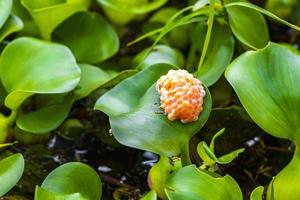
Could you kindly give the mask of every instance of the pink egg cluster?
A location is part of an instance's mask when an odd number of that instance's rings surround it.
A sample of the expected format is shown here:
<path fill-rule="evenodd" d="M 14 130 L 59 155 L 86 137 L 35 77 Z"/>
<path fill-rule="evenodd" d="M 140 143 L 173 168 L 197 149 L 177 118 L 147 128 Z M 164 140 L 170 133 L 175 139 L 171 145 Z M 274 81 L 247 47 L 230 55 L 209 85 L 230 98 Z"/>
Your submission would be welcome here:
<path fill-rule="evenodd" d="M 170 70 L 167 74 L 163 76 L 157 81 L 156 88 L 157 91 L 160 95 L 161 107 L 164 112 L 168 117 L 168 119 L 172 121 L 177 119 L 184 123 L 192 122 L 197 121 L 199 115 L 203 109 L 203 100 L 205 95 L 205 91 L 202 85 L 201 81 L 193 77 L 193 75 L 189 73 L 185 70 Z"/>

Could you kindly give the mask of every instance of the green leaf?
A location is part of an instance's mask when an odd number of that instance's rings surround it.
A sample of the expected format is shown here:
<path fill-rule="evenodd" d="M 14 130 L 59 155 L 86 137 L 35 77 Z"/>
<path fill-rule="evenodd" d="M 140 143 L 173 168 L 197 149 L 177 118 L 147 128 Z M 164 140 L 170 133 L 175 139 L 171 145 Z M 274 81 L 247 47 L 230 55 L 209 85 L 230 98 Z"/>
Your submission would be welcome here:
<path fill-rule="evenodd" d="M 251 193 L 250 200 L 262 200 L 263 198 L 264 187 L 262 186 L 258 186 L 260 187 L 256 187 Z"/>
<path fill-rule="evenodd" d="M 65 120 L 68 115 L 72 105 L 74 101 L 74 95 L 70 94 L 64 95 L 46 95 L 47 101 L 45 104 L 39 106 L 39 108 L 30 112 L 26 113 L 22 113 L 18 115 L 16 123 L 19 128 L 25 131 L 32 133 L 41 134 L 48 133 L 56 128 Z"/>
<path fill-rule="evenodd" d="M 277 137 L 289 139 L 295 141 L 300 141 L 300 117 L 297 111 L 300 110 L 300 90 L 296 84 L 300 79 L 300 56 L 294 53 L 288 49 L 280 45 L 274 43 L 270 43 L 266 48 L 256 51 L 250 51 L 245 53 L 234 61 L 228 68 L 226 71 L 226 77 L 236 92 L 242 104 L 254 122 L 258 124 L 263 129 L 270 134 Z"/>
<path fill-rule="evenodd" d="M 198 72 L 197 76 L 206 86 L 210 86 L 214 84 L 221 76 L 224 73 L 225 69 L 229 64 L 233 56 L 234 48 L 234 39 L 230 30 L 229 26 L 225 24 L 222 25 L 216 21 L 213 26 L 211 38 L 207 52 L 204 62 Z M 206 32 L 207 28 L 206 22 L 202 21 L 198 25 L 193 35 L 191 51 L 191 56 L 194 57 L 197 50 L 202 50 Z M 195 41 L 197 40 L 203 40 L 201 41 Z"/>
<path fill-rule="evenodd" d="M 125 25 L 137 16 L 140 15 L 145 14 L 154 10 L 160 7 L 165 4 L 169 0 L 155 0 L 153 1 L 141 0 L 98 0 L 96 1 L 103 7 L 104 11 L 110 20 L 117 24 L 121 25 Z"/>
<path fill-rule="evenodd" d="M 234 35 L 238 38 L 237 39 L 245 45 L 253 49 L 263 48 L 267 45 L 269 41 L 269 37 L 268 28 L 265 20 L 262 14 L 257 11 L 250 8 L 241 6 L 238 4 L 228 4 L 226 7 L 227 14 L 228 12 L 229 23 Z M 259 33 L 259 38 L 257 34 L 257 33 Z"/>
<path fill-rule="evenodd" d="M 97 13 L 87 12 L 80 12 L 75 14 L 66 20 L 57 27 L 54 31 L 52 35 L 52 40 L 63 44 L 69 47 L 73 53 L 76 58 L 78 62 L 89 63 L 98 63 L 111 57 L 118 51 L 119 47 L 119 40 L 117 34 L 113 28 L 102 16 Z"/>
<path fill-rule="evenodd" d="M 111 74 L 109 75 L 112 76 L 110 80 L 109 80 L 100 87 L 103 88 L 108 88 L 112 87 L 116 85 L 123 80 L 137 73 L 139 71 L 130 69 L 128 70 L 124 70 L 120 72 Z"/>
<path fill-rule="evenodd" d="M 18 17 L 14 15 L 10 15 L 10 16 L 7 20 L 4 25 L 0 30 L 0 41 L 1 41 L 6 37 L 12 33 L 16 32 L 20 30 L 24 27 L 24 25 L 21 19 Z"/>
<path fill-rule="evenodd" d="M 0 162 L 0 185 L 1 183 L 0 192 L 0 197 L 7 193 L 10 190 L 15 186 L 21 177 L 23 173 L 24 169 L 24 159 L 22 155 L 18 153 L 3 159 Z"/>
<path fill-rule="evenodd" d="M 12 7 L 13 3 L 13 1 L 11 0 L 0 0 L 0 30 L 1 28 L 4 24 L 8 18 L 11 12 Z"/>
<path fill-rule="evenodd" d="M 57 168 L 48 175 L 44 181 L 41 186 L 42 190 L 37 187 L 35 195 L 35 200 L 43 200 L 62 199 L 68 197 L 67 200 L 75 199 L 86 200 L 96 200 L 100 199 L 102 192 L 102 184 L 100 179 L 97 173 L 90 167 L 85 164 L 75 162 L 71 163 L 67 163 Z M 46 194 L 47 199 L 44 199 Z M 52 198 L 51 192 L 54 196 Z"/>
<path fill-rule="evenodd" d="M 151 191 L 146 194 L 146 195 L 141 198 L 141 200 L 157 200 L 157 195 L 155 191 L 153 190 L 151 190 Z"/>
<path fill-rule="evenodd" d="M 231 200 L 242 200 L 242 193 L 238 185 L 233 178 L 228 175 L 224 177 L 214 177 L 208 174 L 204 171 L 198 169 L 193 165 L 182 168 L 175 174 L 169 180 L 166 184 L 165 188 L 167 195 L 170 200 L 180 200 L 184 199 L 195 200 L 224 200 L 222 199 Z"/>
<path fill-rule="evenodd" d="M 208 147 L 206 143 L 202 141 L 202 142 L 199 143 L 197 147 L 197 151 L 199 155 L 204 162 L 204 164 L 210 166 L 216 163 L 221 164 L 229 164 L 233 160 L 238 157 L 238 155 L 244 151 L 246 149 L 241 148 L 219 157 L 217 157 L 212 149 Z"/>
<path fill-rule="evenodd" d="M 80 69 L 77 65 L 75 59 L 69 49 L 64 46 L 36 39 L 23 37 L 16 39 L 7 45 L 0 58 L 0 74 L 2 83 L 8 94 L 5 100 L 5 106 L 14 110 L 18 108 L 26 98 L 34 94 L 54 94 L 65 93 L 74 89 L 80 80 Z"/>
<path fill-rule="evenodd" d="M 36 199 L 34 200 L 87 200 L 81 196 L 80 193 L 66 194 L 63 195 L 50 192 L 38 186 L 37 185 L 35 192 L 38 196 L 34 198 Z"/>
<path fill-rule="evenodd" d="M 259 12 L 279 22 L 286 25 L 287 26 L 296 30 L 300 31 L 300 27 L 292 24 L 284 20 L 270 12 L 269 11 L 262 8 L 253 4 L 246 2 L 236 2 L 232 3 L 225 5 L 225 7 L 238 6 L 251 9 Z"/>
<path fill-rule="evenodd" d="M 165 45 L 158 45 L 153 48 L 154 49 L 148 48 L 144 50 L 136 56 L 134 57 L 133 62 L 136 65 L 141 69 L 143 69 L 154 64 L 161 63 L 166 63 L 171 64 L 177 66 L 183 67 L 184 62 L 184 58 L 182 54 L 177 50 Z"/>
<path fill-rule="evenodd" d="M 164 156 L 161 156 L 159 160 L 150 170 L 148 175 L 148 179 L 147 181 L 150 188 L 155 191 L 155 195 L 156 194 L 162 199 L 167 199 L 164 189 L 164 186 L 169 177 L 182 167 L 181 160 L 177 160 L 173 162 L 174 161 L 169 158 Z"/>
<path fill-rule="evenodd" d="M 38 26 L 42 37 L 45 39 L 50 40 L 51 34 L 54 29 L 61 23 L 66 19 L 75 13 L 81 11 L 85 11 L 89 9 L 90 0 L 34 0 L 21 0 L 22 5 L 27 9 Z"/>
<path fill-rule="evenodd" d="M 221 130 L 216 133 L 213 137 L 209 146 L 209 147 L 214 153 L 215 145 L 215 140 L 224 134 L 225 130 L 225 128 L 222 128 Z"/>
<path fill-rule="evenodd" d="M 183 124 L 178 121 L 169 121 L 166 116 L 161 113 L 159 96 L 155 89 L 155 84 L 157 80 L 171 69 L 175 69 L 175 67 L 169 64 L 156 64 L 151 66 L 150 66 L 137 74 L 123 81 L 100 98 L 95 105 L 95 109 L 100 110 L 108 115 L 113 134 L 119 142 L 125 145 L 136 148 L 151 151 L 161 155 L 170 156 L 178 155 L 182 150 L 187 148 L 189 139 L 202 127 L 208 118 L 211 108 L 211 98 L 208 90 L 206 88 L 206 94 L 204 101 L 204 110 L 200 115 L 198 121 L 193 123 Z"/>
<path fill-rule="evenodd" d="M 74 91 L 75 93 L 76 99 L 81 99 L 87 96 L 92 92 L 101 86 L 108 81 L 111 80 L 111 76 L 106 72 L 98 67 L 87 64 L 80 64 L 79 66 L 81 70 L 81 78 L 79 83 Z"/>

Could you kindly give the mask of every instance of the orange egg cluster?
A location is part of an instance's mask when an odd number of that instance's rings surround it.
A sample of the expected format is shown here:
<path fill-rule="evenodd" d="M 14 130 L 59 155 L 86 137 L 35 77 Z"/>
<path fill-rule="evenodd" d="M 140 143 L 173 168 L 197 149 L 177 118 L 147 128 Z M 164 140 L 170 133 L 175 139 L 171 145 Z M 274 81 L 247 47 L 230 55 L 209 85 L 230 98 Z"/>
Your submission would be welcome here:
<path fill-rule="evenodd" d="M 193 75 L 189 73 L 185 70 L 170 70 L 167 74 L 163 76 L 157 81 L 156 88 L 157 91 L 160 95 L 161 107 L 164 112 L 168 117 L 168 119 L 172 121 L 177 119 L 184 123 L 193 122 L 197 120 L 199 115 L 203 109 L 203 100 L 205 95 L 205 91 L 202 85 L 201 81 L 193 77 Z"/>

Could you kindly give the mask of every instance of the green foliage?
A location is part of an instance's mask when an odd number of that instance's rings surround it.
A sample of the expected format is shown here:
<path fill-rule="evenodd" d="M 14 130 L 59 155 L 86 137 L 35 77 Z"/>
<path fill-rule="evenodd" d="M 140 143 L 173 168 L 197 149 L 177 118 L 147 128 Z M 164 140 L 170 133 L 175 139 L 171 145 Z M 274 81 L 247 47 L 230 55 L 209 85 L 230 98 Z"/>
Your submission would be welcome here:
<path fill-rule="evenodd" d="M 111 57 L 118 51 L 119 47 L 119 40 L 117 34 L 112 27 L 102 16 L 97 13 L 87 12 L 80 12 L 75 14 L 66 20 L 57 27 L 54 31 L 52 35 L 52 40 L 56 42 L 62 43 L 70 48 L 75 57 L 78 62 L 87 63 L 98 63 Z"/>
<path fill-rule="evenodd" d="M 267 25 L 265 20 L 262 14 L 255 10 L 246 7 L 242 7 L 238 5 L 234 5 L 230 6 L 225 7 L 228 14 L 229 22 L 229 23 L 234 35 L 236 36 L 238 40 L 248 47 L 255 49 L 262 48 L 266 46 L 269 40 L 269 35 Z M 257 33 L 259 33 L 259 37 L 257 37 Z"/>
<path fill-rule="evenodd" d="M 133 62 L 138 68 L 143 69 L 157 63 L 166 63 L 171 64 L 175 66 L 183 66 L 184 62 L 184 58 L 180 51 L 173 49 L 168 46 L 164 45 L 158 45 L 153 48 L 154 49 L 148 48 L 144 50 L 134 57 Z"/>
<path fill-rule="evenodd" d="M 220 131 L 215 134 L 211 141 L 210 145 L 208 146 L 205 141 L 200 142 L 197 147 L 197 151 L 200 157 L 203 161 L 203 167 L 209 166 L 211 170 L 212 169 L 213 171 L 214 165 L 215 163 L 222 164 L 227 164 L 231 162 L 241 153 L 246 149 L 238 149 L 222 156 L 218 157 L 215 154 L 214 150 L 215 144 L 215 140 L 224 133 L 225 129 L 221 129 Z"/>
<path fill-rule="evenodd" d="M 198 169 L 192 165 L 183 168 L 170 178 L 166 184 L 165 189 L 167 195 L 170 200 L 180 200 L 185 199 L 194 200 L 198 199 L 209 200 L 213 199 L 216 200 L 224 200 L 222 199 L 231 200 L 242 200 L 242 193 L 238 185 L 233 178 L 228 175 L 224 177 L 220 177 L 211 175 L 204 171 Z"/>
<path fill-rule="evenodd" d="M 206 89 L 206 95 L 204 101 L 204 108 L 197 122 L 186 124 L 182 124 L 181 122 L 168 120 L 166 116 L 161 113 L 159 96 L 155 89 L 156 80 L 161 76 L 167 73 L 170 69 L 174 69 L 173 65 L 165 64 L 156 64 L 147 68 L 135 75 L 125 80 L 108 92 L 106 93 L 96 102 L 95 109 L 99 110 L 109 115 L 112 132 L 118 141 L 124 145 L 154 152 L 166 156 L 172 156 L 177 155 L 187 148 L 189 139 L 202 127 L 208 118 L 211 107 L 211 98 L 208 90 Z"/>
<path fill-rule="evenodd" d="M 42 38 L 49 40 L 51 39 L 51 34 L 56 27 L 66 19 L 75 13 L 81 11 L 85 11 L 89 8 L 90 0 L 67 0 L 69 1 L 61 0 L 21 0 L 22 5 L 27 9 L 37 25 L 41 34 Z"/>
<path fill-rule="evenodd" d="M 64 46 L 31 38 L 19 38 L 10 43 L 3 51 L 0 60 L 0 76 L 4 87 L 8 93 L 8 95 L 5 100 L 5 105 L 12 110 L 18 109 L 23 102 L 30 96 L 37 94 L 53 94 L 64 93 L 73 90 L 80 80 L 80 69 L 77 65 L 73 56 L 69 49 Z"/>
<path fill-rule="evenodd" d="M 2 196 L 15 186 L 16 183 L 18 182 L 22 175 L 24 168 L 24 159 L 22 155 L 20 154 L 15 154 L 13 155 L 8 157 L 1 160 L 0 161 L 0 185 L 1 183 L 0 192 L 0 197 Z"/>
<path fill-rule="evenodd" d="M 226 77 L 238 95 L 241 102 L 253 120 L 262 128 L 267 132 L 277 137 L 289 139 L 296 142 L 299 141 L 299 122 L 300 118 L 296 111 L 300 109 L 300 92 L 294 83 L 300 80 L 300 68 L 297 66 L 300 65 L 300 56 L 277 44 L 271 43 L 266 48 L 256 51 L 250 51 L 245 53 L 233 62 L 226 71 Z"/>
<path fill-rule="evenodd" d="M 102 184 L 100 179 L 97 173 L 91 168 L 85 164 L 79 163 L 74 162 L 65 164 L 57 168 L 49 174 L 43 182 L 41 187 L 37 186 L 35 194 L 35 200 L 64 200 L 62 199 L 71 200 L 93 200 L 100 199 L 102 192 Z"/>
<path fill-rule="evenodd" d="M 134 19 L 134 18 L 152 11 L 160 7 L 165 4 L 168 0 L 156 0 L 152 1 L 144 0 L 97 0 L 97 1 L 103 8 L 108 18 L 113 22 L 120 25 L 124 25 Z"/>

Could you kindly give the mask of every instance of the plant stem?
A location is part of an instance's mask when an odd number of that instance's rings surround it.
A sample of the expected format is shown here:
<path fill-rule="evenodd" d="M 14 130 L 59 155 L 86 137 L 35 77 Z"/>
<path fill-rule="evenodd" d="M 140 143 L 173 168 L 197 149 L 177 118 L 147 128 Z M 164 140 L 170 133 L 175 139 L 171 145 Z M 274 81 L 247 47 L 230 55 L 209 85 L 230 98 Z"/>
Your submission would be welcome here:
<path fill-rule="evenodd" d="M 181 158 L 183 168 L 185 166 L 191 165 L 192 164 L 190 159 L 189 150 L 189 145 L 188 145 L 182 149 L 181 154 Z"/>
<path fill-rule="evenodd" d="M 203 63 L 209 46 L 212 30 L 214 20 L 215 10 L 214 11 L 215 7 L 214 0 L 210 0 L 209 10 L 208 27 L 204 43 L 201 56 L 198 67 L 197 75 L 199 75 L 199 72 L 201 67 Z"/>
<path fill-rule="evenodd" d="M 18 111 L 16 110 L 12 110 L 10 114 L 7 119 L 7 123 L 10 127 L 11 126 L 15 123 Z"/>

